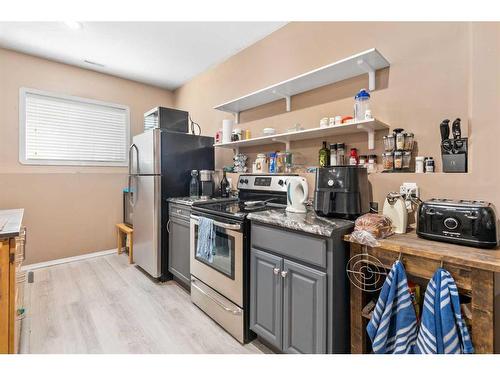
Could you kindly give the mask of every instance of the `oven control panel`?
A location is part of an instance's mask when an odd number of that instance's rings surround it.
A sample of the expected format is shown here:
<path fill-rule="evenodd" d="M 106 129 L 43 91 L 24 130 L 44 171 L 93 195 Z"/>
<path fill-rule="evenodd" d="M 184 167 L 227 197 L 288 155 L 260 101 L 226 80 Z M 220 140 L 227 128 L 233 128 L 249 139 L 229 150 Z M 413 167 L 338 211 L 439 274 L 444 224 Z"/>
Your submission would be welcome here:
<path fill-rule="evenodd" d="M 258 190 L 267 191 L 286 192 L 287 188 L 287 178 L 294 176 L 298 176 L 295 174 L 240 174 L 237 186 L 239 190 Z"/>

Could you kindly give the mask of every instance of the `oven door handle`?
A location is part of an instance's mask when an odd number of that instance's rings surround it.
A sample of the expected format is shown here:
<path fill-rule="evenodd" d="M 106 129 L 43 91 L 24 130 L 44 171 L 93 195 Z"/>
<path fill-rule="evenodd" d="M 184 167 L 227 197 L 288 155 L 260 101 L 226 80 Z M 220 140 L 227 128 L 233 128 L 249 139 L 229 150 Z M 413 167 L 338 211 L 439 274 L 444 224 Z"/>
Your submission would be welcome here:
<path fill-rule="evenodd" d="M 241 230 L 241 224 L 232 224 L 224 223 L 217 221 L 214 220 L 214 225 L 225 229 L 234 230 Z M 190 218 L 195 221 L 198 222 L 199 217 L 197 216 L 191 215 Z"/>
<path fill-rule="evenodd" d="M 204 291 L 196 285 L 196 281 L 195 279 L 191 279 L 191 286 L 196 288 L 196 290 L 204 295 L 215 303 L 220 307 L 226 311 L 229 312 L 234 315 L 241 315 L 242 311 L 243 310 L 239 309 L 234 310 L 226 306 L 221 302 Z"/>

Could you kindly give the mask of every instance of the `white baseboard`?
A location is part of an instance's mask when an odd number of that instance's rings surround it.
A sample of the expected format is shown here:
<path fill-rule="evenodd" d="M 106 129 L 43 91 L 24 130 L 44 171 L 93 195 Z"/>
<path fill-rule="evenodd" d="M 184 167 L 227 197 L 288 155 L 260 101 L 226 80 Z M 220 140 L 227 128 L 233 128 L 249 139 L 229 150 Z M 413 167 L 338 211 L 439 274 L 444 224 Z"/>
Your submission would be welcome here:
<path fill-rule="evenodd" d="M 33 270 L 52 266 L 71 262 L 83 260 L 112 254 L 117 253 L 117 249 L 112 249 L 90 253 L 77 256 L 70 257 L 64 258 L 43 262 L 26 265 L 21 267 L 21 270 L 25 271 L 29 271 Z"/>

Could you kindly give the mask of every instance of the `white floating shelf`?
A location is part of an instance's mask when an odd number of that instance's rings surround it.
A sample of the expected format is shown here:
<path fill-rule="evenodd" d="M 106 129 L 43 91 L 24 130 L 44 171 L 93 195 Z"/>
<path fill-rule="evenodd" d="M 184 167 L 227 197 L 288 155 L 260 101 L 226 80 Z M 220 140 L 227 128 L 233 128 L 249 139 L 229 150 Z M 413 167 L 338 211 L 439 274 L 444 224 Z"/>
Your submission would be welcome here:
<path fill-rule="evenodd" d="M 306 129 L 304 130 L 278 134 L 253 138 L 245 140 L 223 143 L 216 143 L 213 147 L 222 148 L 227 148 L 235 150 L 238 154 L 240 147 L 246 147 L 271 144 L 277 142 L 286 144 L 286 151 L 290 150 L 290 142 L 294 141 L 350 134 L 366 132 L 368 135 L 368 147 L 370 150 L 374 149 L 374 135 L 375 131 L 380 130 L 389 129 L 388 125 L 376 119 L 368 120 L 321 128 Z"/>
<path fill-rule="evenodd" d="M 286 101 L 287 112 L 291 110 L 291 97 L 298 94 L 327 85 L 367 73 L 369 76 L 369 88 L 372 92 L 375 88 L 375 71 L 390 66 L 390 63 L 377 49 L 373 48 L 351 56 L 292 78 L 219 105 L 213 108 L 215 109 L 235 114 L 237 123 L 239 119 L 239 113 L 246 110 L 284 98 Z"/>

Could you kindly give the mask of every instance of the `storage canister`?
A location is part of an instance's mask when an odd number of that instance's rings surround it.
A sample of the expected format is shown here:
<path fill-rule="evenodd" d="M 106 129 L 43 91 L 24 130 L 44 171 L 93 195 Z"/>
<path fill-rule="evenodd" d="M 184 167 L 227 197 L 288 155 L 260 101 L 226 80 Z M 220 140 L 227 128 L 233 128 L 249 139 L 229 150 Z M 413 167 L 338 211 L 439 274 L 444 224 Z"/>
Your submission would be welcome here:
<path fill-rule="evenodd" d="M 394 129 L 395 137 L 395 145 L 397 150 L 403 150 L 405 146 L 405 136 L 402 128 L 396 128 L 398 129 Z"/>
<path fill-rule="evenodd" d="M 255 169 L 256 173 L 268 173 L 268 165 L 266 155 L 262 153 L 258 153 L 256 158 L 255 165 Z"/>
<path fill-rule="evenodd" d="M 395 147 L 395 137 L 393 134 L 389 134 L 389 135 L 383 137 L 385 151 L 393 151 Z"/>
<path fill-rule="evenodd" d="M 403 165 L 403 151 L 398 150 L 394 152 L 394 169 L 398 170 L 402 169 Z"/>
<path fill-rule="evenodd" d="M 394 166 L 394 156 L 392 152 L 386 152 L 382 154 L 383 158 L 383 168 L 386 172 L 387 171 L 393 170 Z"/>
<path fill-rule="evenodd" d="M 411 155 L 411 151 L 404 151 L 403 153 L 403 157 L 402 168 L 405 169 L 409 169 L 410 167 Z"/>
<path fill-rule="evenodd" d="M 419 156 L 415 157 L 415 172 L 418 173 L 424 173 L 424 156 Z"/>
<path fill-rule="evenodd" d="M 405 141 L 404 150 L 407 151 L 412 151 L 414 143 L 414 134 L 412 133 L 407 132 L 404 136 Z"/>

